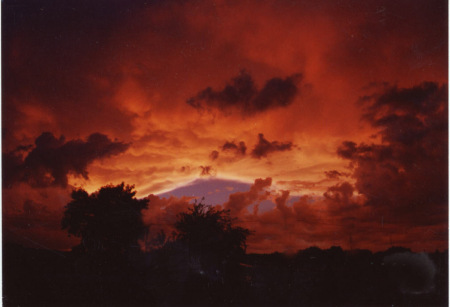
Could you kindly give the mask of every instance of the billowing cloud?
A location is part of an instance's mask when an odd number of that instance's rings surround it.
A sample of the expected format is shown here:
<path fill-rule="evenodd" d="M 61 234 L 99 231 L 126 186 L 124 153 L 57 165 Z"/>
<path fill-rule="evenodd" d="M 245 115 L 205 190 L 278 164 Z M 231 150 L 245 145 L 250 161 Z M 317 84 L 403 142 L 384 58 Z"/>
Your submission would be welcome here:
<path fill-rule="evenodd" d="M 56 186 L 66 187 L 68 183 L 68 175 L 72 174 L 88 178 L 88 173 L 87 169 L 88 165 L 94 161 L 122 153 L 129 148 L 129 144 L 111 140 L 105 135 L 98 133 L 91 134 L 86 141 L 78 139 L 66 141 L 64 135 L 57 139 L 51 132 L 44 132 L 35 141 L 35 145 L 31 151 L 27 154 L 22 154 L 23 148 L 19 147 L 15 151 L 4 154 L 4 164 L 7 166 L 4 172 L 4 186 L 9 187 L 17 181 L 24 181 L 35 187 Z"/>
<path fill-rule="evenodd" d="M 353 176 L 356 180 L 355 186 L 358 192 L 368 197 L 367 204 L 389 219 L 412 225 L 428 225 L 447 222 L 446 216 L 448 196 L 447 185 L 447 163 L 448 156 L 447 105 L 447 86 L 429 82 L 408 88 L 391 87 L 382 92 L 364 98 L 364 105 L 366 112 L 364 117 L 368 122 L 379 130 L 378 134 L 381 139 L 380 143 L 363 143 L 359 144 L 349 141 L 343 142 L 336 152 L 343 158 L 349 160 L 353 169 Z"/>
<path fill-rule="evenodd" d="M 261 132 L 258 136 L 259 141 L 258 142 L 253 149 L 251 153 L 253 157 L 259 159 L 263 157 L 267 157 L 267 155 L 274 152 L 283 151 L 287 151 L 291 150 L 293 146 L 292 142 L 283 142 L 273 141 L 271 142 L 265 139 L 263 134 Z"/>
<path fill-rule="evenodd" d="M 352 196 L 354 192 L 354 189 L 352 185 L 347 182 L 344 182 L 344 183 L 333 186 L 329 188 L 328 189 L 324 194 L 326 198 L 335 202 L 347 204 Z"/>
<path fill-rule="evenodd" d="M 292 103 L 299 90 L 297 84 L 302 78 L 302 74 L 295 74 L 284 79 L 278 78 L 273 78 L 267 81 L 262 89 L 257 88 L 251 75 L 243 69 L 239 75 L 231 80 L 221 91 L 212 90 L 211 86 L 200 92 L 195 96 L 187 100 L 188 104 L 197 109 L 203 109 L 214 108 L 226 113 L 236 109 L 244 115 L 249 115 L 280 107 L 286 107 Z"/>
<path fill-rule="evenodd" d="M 325 199 L 327 202 L 329 211 L 336 216 L 345 212 L 354 211 L 350 213 L 357 215 L 359 214 L 358 209 L 359 208 L 358 204 L 353 196 L 355 189 L 351 184 L 347 182 L 343 182 L 330 187 L 327 190 L 324 194 Z"/>
<path fill-rule="evenodd" d="M 267 199 L 270 194 L 266 189 L 271 186 L 272 182 L 272 178 L 269 177 L 265 179 L 256 179 L 248 192 L 237 192 L 229 195 L 229 200 L 222 206 L 226 209 L 231 211 L 233 215 L 238 215 L 242 211 L 252 204 L 254 204 L 263 200 Z"/>

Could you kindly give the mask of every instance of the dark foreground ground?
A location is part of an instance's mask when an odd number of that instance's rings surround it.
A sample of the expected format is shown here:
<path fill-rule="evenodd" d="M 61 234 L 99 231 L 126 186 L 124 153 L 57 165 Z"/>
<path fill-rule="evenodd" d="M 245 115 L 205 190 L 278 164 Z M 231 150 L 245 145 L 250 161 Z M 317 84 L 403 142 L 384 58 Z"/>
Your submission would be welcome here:
<path fill-rule="evenodd" d="M 24 248 L 6 243 L 3 247 L 3 306 L 162 306 L 197 305 L 272 306 L 448 306 L 448 252 L 422 253 L 413 253 L 403 248 L 392 248 L 384 252 L 374 253 L 365 250 L 345 251 L 338 247 L 322 250 L 312 247 L 291 256 L 276 253 L 268 255 L 252 254 L 246 255 L 239 264 L 233 266 L 214 263 L 209 257 L 194 257 L 184 250 L 175 248 L 158 250 L 147 254 L 137 253 L 119 257 L 101 254 L 90 255 Z"/>

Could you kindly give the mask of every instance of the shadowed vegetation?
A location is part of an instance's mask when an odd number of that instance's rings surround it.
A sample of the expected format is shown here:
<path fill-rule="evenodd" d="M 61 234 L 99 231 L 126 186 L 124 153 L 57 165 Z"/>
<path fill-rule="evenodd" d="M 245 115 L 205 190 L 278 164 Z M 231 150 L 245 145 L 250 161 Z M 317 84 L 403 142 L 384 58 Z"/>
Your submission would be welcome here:
<path fill-rule="evenodd" d="M 278 253 L 266 254 L 246 254 L 246 239 L 251 234 L 250 230 L 236 226 L 228 211 L 196 203 L 178 216 L 173 235 L 169 237 L 162 231 L 155 233 L 153 249 L 145 252 L 139 248 L 138 240 L 147 232 L 142 219 L 142 211 L 149 205 L 147 200 L 136 199 L 134 188 L 123 183 L 117 186 L 109 185 L 90 195 L 85 190 L 75 190 L 63 216 L 62 226 L 68 233 L 81 238 L 81 243 L 70 252 L 63 252 L 25 248 L 11 244 L 4 244 L 3 263 L 4 271 L 3 282 L 4 306 L 177 306 L 185 305 L 208 306 L 216 305 L 245 306 L 368 306 L 446 306 L 448 295 L 448 251 L 429 253 L 412 253 L 409 249 L 394 247 L 386 251 L 374 253 L 367 250 L 357 250 L 345 251 L 335 246 L 325 251 L 314 246 L 291 255 Z"/>
<path fill-rule="evenodd" d="M 123 183 L 116 186 L 110 185 L 102 187 L 100 190 L 90 195 L 82 189 L 72 191 L 72 201 L 67 204 L 62 223 L 62 228 L 67 230 L 70 235 L 81 237 L 81 243 L 78 249 L 89 252 L 103 251 L 113 253 L 123 253 L 131 250 L 139 249 L 138 240 L 143 237 L 146 229 L 142 220 L 142 210 L 148 207 L 148 201 L 144 199 L 139 200 L 135 198 L 134 186 L 130 186 Z"/>

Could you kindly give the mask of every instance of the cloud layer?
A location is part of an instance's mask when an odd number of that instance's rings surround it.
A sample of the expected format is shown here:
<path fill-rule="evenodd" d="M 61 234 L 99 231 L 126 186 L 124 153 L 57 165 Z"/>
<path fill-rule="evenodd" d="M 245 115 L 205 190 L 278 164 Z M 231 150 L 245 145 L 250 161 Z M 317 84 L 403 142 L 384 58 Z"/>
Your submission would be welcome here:
<path fill-rule="evenodd" d="M 21 1 L 5 0 L 2 4 L 3 20 L 2 137 L 6 223 L 34 226 L 20 228 L 19 236 L 68 248 L 64 235 L 36 226 L 45 218 L 56 220 L 66 202 L 72 186 L 83 187 L 91 193 L 106 184 L 124 182 L 136 185 L 139 198 L 185 186 L 199 177 L 235 180 L 249 184 L 257 178 L 271 178 L 271 184 L 216 202 L 233 210 L 245 226 L 256 231 L 249 245 L 255 251 L 293 250 L 301 246 L 346 244 L 361 247 L 386 248 L 390 241 L 410 247 L 434 250 L 446 243 L 447 155 L 448 2 L 441 0 L 314 1 L 151 1 L 102 1 L 89 2 Z M 38 212 L 35 223 L 28 211 Z M 158 218 L 164 213 L 154 209 Z M 45 197 L 50 192 L 58 197 Z"/>
<path fill-rule="evenodd" d="M 32 186 L 36 187 L 57 186 L 66 187 L 68 184 L 68 175 L 71 174 L 81 176 L 88 180 L 87 166 L 94 161 L 113 156 L 121 153 L 125 151 L 129 148 L 129 144 L 110 140 L 107 136 L 99 133 L 91 134 L 86 141 L 78 139 L 66 141 L 63 135 L 58 140 L 51 132 L 43 132 L 35 141 L 35 146 L 19 147 L 14 151 L 7 153 L 3 155 L 5 168 L 4 171 L 4 186 L 9 187 L 16 182 L 22 181 L 27 182 Z M 31 149 L 28 153 L 23 154 L 24 149 Z"/>

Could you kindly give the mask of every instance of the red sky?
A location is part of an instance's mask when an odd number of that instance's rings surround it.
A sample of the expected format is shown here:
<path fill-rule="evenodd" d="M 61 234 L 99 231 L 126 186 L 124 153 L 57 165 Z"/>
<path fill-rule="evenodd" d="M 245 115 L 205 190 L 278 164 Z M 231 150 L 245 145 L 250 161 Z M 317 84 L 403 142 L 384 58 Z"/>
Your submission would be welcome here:
<path fill-rule="evenodd" d="M 334 245 L 352 248 L 386 249 L 392 244 L 430 251 L 447 248 L 448 156 L 447 76 L 448 70 L 447 5 L 445 1 L 155 1 L 20 1 L 4 0 L 2 4 L 3 50 L 2 120 L 3 162 L 3 219 L 5 240 L 66 250 L 75 244 L 60 228 L 61 215 L 74 187 L 81 187 L 92 192 L 109 183 L 135 184 L 139 197 L 150 197 L 150 206 L 145 215 L 146 222 L 166 228 L 194 197 L 206 197 L 207 203 L 229 209 L 242 225 L 254 231 L 248 242 L 250 252 L 294 251 L 314 245 L 325 248 Z M 200 178 L 205 179 L 181 190 L 187 195 L 162 193 L 181 188 Z"/>

